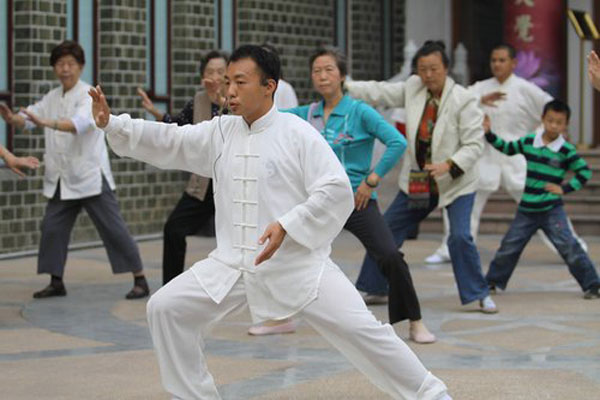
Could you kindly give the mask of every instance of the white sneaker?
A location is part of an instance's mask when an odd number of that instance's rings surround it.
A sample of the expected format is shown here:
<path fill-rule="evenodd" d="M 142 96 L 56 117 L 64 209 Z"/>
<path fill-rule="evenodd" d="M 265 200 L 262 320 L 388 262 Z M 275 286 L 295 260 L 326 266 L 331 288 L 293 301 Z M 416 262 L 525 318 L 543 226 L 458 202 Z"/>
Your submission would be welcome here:
<path fill-rule="evenodd" d="M 438 264 L 447 263 L 451 261 L 450 258 L 444 255 L 441 255 L 437 253 L 435 253 L 425 258 L 425 262 L 429 264 Z"/>
<path fill-rule="evenodd" d="M 480 311 L 484 313 L 489 314 L 497 313 L 498 309 L 494 301 L 492 299 L 489 295 L 484 298 L 479 300 L 480 307 Z"/>

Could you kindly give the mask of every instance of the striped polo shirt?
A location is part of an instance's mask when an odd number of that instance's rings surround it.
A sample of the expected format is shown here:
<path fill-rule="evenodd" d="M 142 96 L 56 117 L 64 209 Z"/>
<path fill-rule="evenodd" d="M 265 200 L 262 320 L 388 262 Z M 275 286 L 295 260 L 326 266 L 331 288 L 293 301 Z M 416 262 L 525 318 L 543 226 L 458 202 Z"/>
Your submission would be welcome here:
<path fill-rule="evenodd" d="M 553 183 L 561 186 L 565 194 L 582 188 L 591 176 L 591 171 L 584 160 L 578 155 L 574 146 L 566 141 L 561 135 L 551 143 L 544 144 L 542 138 L 543 130 L 537 133 L 529 134 L 515 141 L 505 141 L 490 131 L 486 133 L 486 139 L 495 148 L 507 155 L 523 154 L 527 162 L 527 174 L 525 188 L 519 206 L 520 210 L 526 212 L 545 212 L 562 203 L 562 196 L 548 192 L 545 188 L 546 184 Z M 569 182 L 563 184 L 564 176 L 569 169 L 576 174 Z"/>

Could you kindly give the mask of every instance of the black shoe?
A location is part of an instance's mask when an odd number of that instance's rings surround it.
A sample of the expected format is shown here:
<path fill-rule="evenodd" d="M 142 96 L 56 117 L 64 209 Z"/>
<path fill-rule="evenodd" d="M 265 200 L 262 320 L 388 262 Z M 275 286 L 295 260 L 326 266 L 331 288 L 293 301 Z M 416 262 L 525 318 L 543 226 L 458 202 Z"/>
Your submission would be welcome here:
<path fill-rule="evenodd" d="M 33 294 L 33 297 L 37 299 L 44 298 L 60 296 L 66 296 L 67 293 L 65 288 L 64 285 L 58 286 L 48 285 L 47 287 Z"/>
<path fill-rule="evenodd" d="M 600 288 L 598 287 L 593 287 L 585 291 L 583 298 L 586 299 L 593 299 L 600 298 Z"/>
<path fill-rule="evenodd" d="M 489 293 L 494 295 L 497 294 L 496 286 L 495 283 L 488 283 Z"/>
<path fill-rule="evenodd" d="M 126 299 L 138 299 L 143 298 L 148 296 L 150 292 L 149 287 L 145 278 L 142 278 L 142 279 L 136 282 L 133 287 L 126 295 Z"/>

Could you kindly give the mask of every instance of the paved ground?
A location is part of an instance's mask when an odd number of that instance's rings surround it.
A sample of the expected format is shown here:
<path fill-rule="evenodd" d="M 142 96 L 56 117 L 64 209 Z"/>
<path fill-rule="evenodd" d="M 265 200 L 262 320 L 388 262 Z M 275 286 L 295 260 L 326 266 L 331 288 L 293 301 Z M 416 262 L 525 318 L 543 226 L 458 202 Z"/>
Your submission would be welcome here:
<path fill-rule="evenodd" d="M 600 300 L 586 301 L 560 259 L 536 239 L 528 247 L 508 290 L 495 297 L 501 312 L 491 316 L 475 312 L 475 305 L 460 307 L 450 265 L 427 267 L 422 261 L 437 245 L 439 236 L 425 235 L 418 240 L 405 243 L 405 250 L 421 300 L 426 322 L 440 339 L 433 345 L 410 345 L 428 367 L 448 384 L 454 399 L 600 399 Z M 145 301 L 121 300 L 131 284 L 130 276 L 111 276 L 104 250 L 100 248 L 70 252 L 65 281 L 69 294 L 66 298 L 33 300 L 31 293 L 47 284 L 47 277 L 35 276 L 35 258 L 24 258 L 0 261 L 0 398 L 6 399 L 168 399 L 161 386 L 145 320 Z M 216 328 L 207 344 L 209 363 L 224 399 L 383 399 L 388 398 L 364 378 L 308 326 L 301 322 L 297 334 L 257 338 L 246 335 L 250 316 L 245 312 L 229 318 Z M 334 244 L 334 258 L 353 281 L 357 275 L 362 251 L 357 241 L 348 234 L 342 234 Z M 161 242 L 153 241 L 139 244 L 152 288 L 156 290 L 160 284 Z M 214 239 L 191 238 L 187 264 L 205 256 L 214 245 Z M 486 236 L 479 242 L 485 269 L 499 241 L 498 236 Z M 600 261 L 600 238 L 588 237 L 592 258 Z M 386 318 L 386 306 L 371 308 L 382 321 Z M 401 324 L 395 328 L 402 337 L 407 337 L 407 327 Z"/>

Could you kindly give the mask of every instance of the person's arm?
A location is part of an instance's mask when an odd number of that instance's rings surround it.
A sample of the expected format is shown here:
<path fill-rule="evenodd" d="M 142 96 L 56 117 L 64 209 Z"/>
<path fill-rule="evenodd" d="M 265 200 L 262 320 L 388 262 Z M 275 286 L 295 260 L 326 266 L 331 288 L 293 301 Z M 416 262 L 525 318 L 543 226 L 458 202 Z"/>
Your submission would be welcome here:
<path fill-rule="evenodd" d="M 110 115 L 110 108 L 101 89 L 97 87 L 89 92 L 93 100 L 92 111 L 96 125 L 106 132 L 108 141 L 112 149 L 120 156 L 127 156 L 150 164 L 163 169 L 176 169 L 183 170 L 209 177 L 213 177 L 214 157 L 215 151 L 221 148 L 227 134 L 227 121 L 221 121 L 217 118 L 194 125 L 180 126 L 139 119 L 133 119 L 125 113 L 119 116 Z"/>
<path fill-rule="evenodd" d="M 575 191 L 581 189 L 589 180 L 591 178 L 592 172 L 583 158 L 582 158 L 577 154 L 575 148 L 568 153 L 567 163 L 568 169 L 574 172 L 575 174 L 571 180 L 565 184 L 564 183 L 561 187 L 563 194 Z"/>
<path fill-rule="evenodd" d="M 514 141 L 505 141 L 490 130 L 488 129 L 485 134 L 485 138 L 494 148 L 503 153 L 510 156 L 517 154 L 524 154 L 523 145 L 524 137 Z"/>
<path fill-rule="evenodd" d="M 38 127 L 45 128 L 47 127 L 56 130 L 77 134 L 77 128 L 71 119 L 57 119 L 43 118 L 34 113 L 28 109 L 24 109 L 20 111 L 26 116 L 28 121 L 29 121 Z"/>
<path fill-rule="evenodd" d="M 460 177 L 467 171 L 474 167 L 479 159 L 484 147 L 482 138 L 483 134 L 483 113 L 478 106 L 478 99 L 470 94 L 469 97 L 461 107 L 457 111 L 457 116 L 450 116 L 456 119 L 460 146 L 456 152 L 444 163 L 432 164 L 426 167 L 436 177 L 448 172 L 453 179 Z"/>
<path fill-rule="evenodd" d="M 348 176 L 332 150 L 327 143 L 313 128 L 313 132 L 302 133 L 307 137 L 303 138 L 299 151 L 300 167 L 304 174 L 304 187 L 308 195 L 307 201 L 297 205 L 284 215 L 277 221 L 293 240 L 310 249 L 315 249 L 333 240 L 343 227 L 354 207 L 353 193 Z"/>
<path fill-rule="evenodd" d="M 354 98 L 362 100 L 374 106 L 396 107 L 403 108 L 405 107 L 405 82 L 396 82 L 360 81 L 350 81 L 346 80 L 344 86 L 348 91 L 349 95 Z"/>
<path fill-rule="evenodd" d="M 18 157 L 13 154 L 7 149 L 4 146 L 0 145 L 0 157 L 4 160 L 6 165 L 14 172 L 21 177 L 25 177 L 25 173 L 21 170 L 22 168 L 35 169 L 39 167 L 39 161 L 37 158 L 29 156 L 27 157 Z"/>
<path fill-rule="evenodd" d="M 138 87 L 137 93 L 140 97 L 142 101 L 142 107 L 148 112 L 154 116 L 157 121 L 163 121 L 165 115 L 162 111 L 155 107 L 153 103 L 147 94 L 143 89 Z"/>
<path fill-rule="evenodd" d="M 547 103 L 553 100 L 552 96 L 533 83 L 521 87 L 521 92 L 525 98 L 526 102 L 526 108 L 525 110 L 536 126 L 531 127 L 532 129 L 540 125 L 544 107 Z"/>
<path fill-rule="evenodd" d="M 595 51 L 591 51 L 588 57 L 588 76 L 591 83 L 596 90 L 600 90 L 600 58 Z"/>
<path fill-rule="evenodd" d="M 11 109 L 4 103 L 0 103 L 0 115 L 7 124 L 12 125 L 18 128 L 22 128 L 25 127 L 25 117 L 17 113 L 13 113 Z"/>

